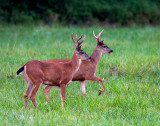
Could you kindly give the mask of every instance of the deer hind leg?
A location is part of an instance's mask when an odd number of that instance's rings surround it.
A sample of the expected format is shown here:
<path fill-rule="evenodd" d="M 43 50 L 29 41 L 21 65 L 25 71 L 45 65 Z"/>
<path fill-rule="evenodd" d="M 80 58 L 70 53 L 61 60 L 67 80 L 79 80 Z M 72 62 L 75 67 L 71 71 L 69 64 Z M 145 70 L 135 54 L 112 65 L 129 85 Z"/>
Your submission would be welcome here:
<path fill-rule="evenodd" d="M 25 71 L 23 74 L 23 76 L 27 84 L 27 88 L 25 94 L 24 92 L 25 105 L 25 109 L 27 109 L 28 97 L 32 89 L 32 85 L 33 87 L 31 80 L 29 79 L 27 74 L 26 73 Z"/>
<path fill-rule="evenodd" d="M 35 107 L 36 108 L 37 108 L 37 104 L 35 98 L 40 86 L 42 83 L 41 81 L 40 83 L 38 83 L 34 85 L 33 84 L 33 89 L 31 93 L 30 98 L 31 99 L 33 104 Z"/>
<path fill-rule="evenodd" d="M 97 81 L 101 83 L 102 93 L 105 91 L 102 78 L 101 78 L 97 76 L 94 76 L 92 77 L 86 80 L 88 80 Z M 99 96 L 101 93 L 100 91 Z"/>
<path fill-rule="evenodd" d="M 67 85 L 63 84 L 59 86 L 61 87 L 59 88 L 62 102 L 62 107 L 64 107 L 65 102 L 65 98 L 66 86 Z"/>
<path fill-rule="evenodd" d="M 86 81 L 80 81 L 80 87 L 82 92 L 85 97 L 86 95 L 85 82 Z"/>
<path fill-rule="evenodd" d="M 53 86 L 50 86 L 48 85 L 43 88 L 45 95 L 47 101 L 50 101 L 49 94 L 49 92 Z"/>
<path fill-rule="evenodd" d="M 32 89 L 32 83 L 30 82 L 27 83 L 27 88 L 25 94 L 24 92 L 25 104 L 25 109 L 27 109 L 28 97 Z"/>

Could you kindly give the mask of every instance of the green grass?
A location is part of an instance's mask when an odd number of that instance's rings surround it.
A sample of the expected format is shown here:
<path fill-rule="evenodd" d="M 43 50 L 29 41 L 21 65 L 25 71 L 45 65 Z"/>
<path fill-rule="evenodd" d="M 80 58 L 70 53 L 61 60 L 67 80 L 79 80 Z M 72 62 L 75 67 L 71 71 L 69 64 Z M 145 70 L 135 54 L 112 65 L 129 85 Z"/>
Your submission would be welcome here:
<path fill-rule="evenodd" d="M 24 98 L 23 96 L 26 89 L 26 84 L 21 74 L 17 79 L 16 76 L 16 72 L 20 67 L 23 64 L 30 60 L 34 59 L 43 60 L 51 58 L 71 58 L 74 50 L 74 45 L 71 39 L 71 33 L 78 34 L 78 36 L 82 34 L 86 34 L 86 40 L 84 43 L 82 48 L 90 55 L 96 46 L 96 41 L 93 36 L 92 33 L 93 28 L 69 27 L 54 26 L 50 27 L 41 25 L 33 26 L 27 26 L 1 25 L 0 28 L 0 125 L 67 125 L 96 125 L 141 125 L 143 126 L 160 125 L 160 27 L 141 27 L 119 28 L 104 28 L 104 32 L 101 37 L 110 48 L 115 51 L 111 54 L 103 54 L 103 55 L 98 65 L 96 75 L 104 78 L 105 93 L 99 96 L 98 95 L 98 91 L 102 87 L 96 82 L 86 81 L 87 96 L 84 98 L 81 92 L 79 82 L 73 82 L 67 87 L 66 94 L 66 100 L 65 107 L 62 108 L 60 96 L 58 88 L 54 87 L 50 92 L 51 101 L 48 103 L 46 102 L 43 90 L 44 85 L 41 86 L 37 94 L 36 99 L 39 108 L 39 112 L 35 109 L 31 101 L 28 102 L 28 110 L 25 110 L 24 105 Z M 96 34 L 102 30 L 102 27 L 94 27 Z"/>

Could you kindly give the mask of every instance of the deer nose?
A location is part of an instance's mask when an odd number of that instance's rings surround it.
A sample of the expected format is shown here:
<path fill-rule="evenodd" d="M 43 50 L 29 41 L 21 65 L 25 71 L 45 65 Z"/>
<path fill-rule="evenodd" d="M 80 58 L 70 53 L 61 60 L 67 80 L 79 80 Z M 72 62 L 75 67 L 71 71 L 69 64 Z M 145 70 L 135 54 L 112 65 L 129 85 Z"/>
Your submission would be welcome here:
<path fill-rule="evenodd" d="M 108 53 L 112 53 L 114 51 L 112 50 Z"/>
<path fill-rule="evenodd" d="M 91 60 L 91 57 L 89 57 L 89 60 Z"/>

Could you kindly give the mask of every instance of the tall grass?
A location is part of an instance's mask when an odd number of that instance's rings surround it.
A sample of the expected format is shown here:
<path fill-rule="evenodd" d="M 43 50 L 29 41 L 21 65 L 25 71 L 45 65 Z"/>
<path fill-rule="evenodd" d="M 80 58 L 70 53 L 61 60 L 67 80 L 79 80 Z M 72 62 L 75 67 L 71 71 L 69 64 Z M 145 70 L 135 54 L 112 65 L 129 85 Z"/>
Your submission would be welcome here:
<path fill-rule="evenodd" d="M 51 101 L 48 103 L 46 102 L 43 90 L 44 85 L 41 86 L 37 94 L 36 99 L 38 105 L 39 111 L 35 109 L 31 101 L 28 102 L 28 110 L 24 110 L 24 98 L 23 96 L 26 89 L 26 84 L 22 76 L 16 77 L 16 72 L 20 66 L 30 60 L 34 59 L 43 60 L 51 58 L 71 58 L 74 50 L 74 45 L 71 39 L 71 33 L 78 34 L 78 36 L 82 34 L 86 34 L 86 39 L 82 47 L 88 54 L 92 53 L 96 45 L 96 41 L 91 33 L 94 28 L 97 35 L 102 29 L 102 27 L 94 27 L 90 28 L 53 26 L 51 27 L 41 25 L 33 26 L 27 26 L 1 25 L 0 28 L 0 124 L 3 125 L 149 125 L 160 125 L 160 42 L 160 27 L 141 27 L 119 28 L 104 28 L 104 32 L 101 37 L 104 41 L 114 52 L 111 54 L 105 54 L 104 53 L 98 65 L 96 75 L 104 78 L 105 93 L 99 96 L 97 91 L 101 88 L 99 83 L 90 81 L 86 81 L 87 96 L 83 97 L 80 88 L 79 82 L 73 82 L 67 87 L 66 94 L 66 100 L 65 107 L 62 108 L 59 90 L 56 86 L 50 92 Z"/>

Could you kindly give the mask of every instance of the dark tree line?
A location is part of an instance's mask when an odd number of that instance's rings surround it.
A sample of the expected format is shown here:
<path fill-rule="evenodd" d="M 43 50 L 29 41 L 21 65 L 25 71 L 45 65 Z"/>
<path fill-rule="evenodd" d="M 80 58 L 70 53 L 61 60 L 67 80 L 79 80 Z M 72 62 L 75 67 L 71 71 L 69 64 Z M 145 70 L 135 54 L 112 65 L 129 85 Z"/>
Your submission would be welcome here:
<path fill-rule="evenodd" d="M 111 24 L 118 23 L 116 24 L 125 25 L 134 23 L 139 24 L 160 24 L 160 0 L 38 0 L 40 1 L 34 0 L 0 0 L 0 22 L 17 23 L 28 23 L 41 20 L 46 22 L 47 23 L 51 23 L 56 21 L 61 22 L 65 22 L 69 24 L 90 23 L 101 22 L 105 22 Z"/>

